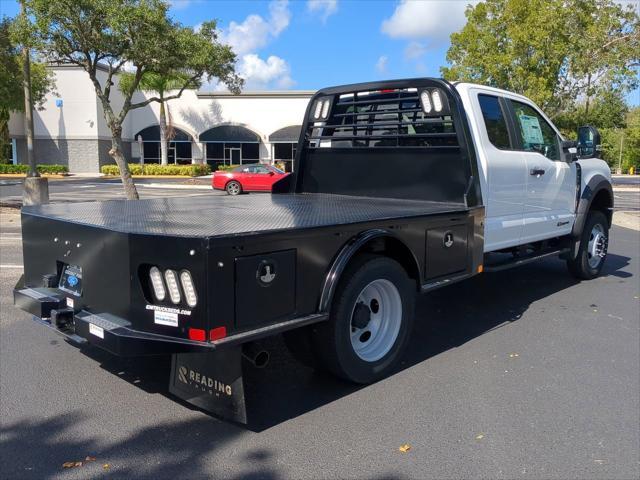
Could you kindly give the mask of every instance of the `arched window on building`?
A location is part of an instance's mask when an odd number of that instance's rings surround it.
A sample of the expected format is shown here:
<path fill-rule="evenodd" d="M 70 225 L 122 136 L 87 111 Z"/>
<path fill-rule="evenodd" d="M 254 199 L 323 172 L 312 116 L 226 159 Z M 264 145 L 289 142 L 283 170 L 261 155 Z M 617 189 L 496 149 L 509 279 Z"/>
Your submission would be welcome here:
<path fill-rule="evenodd" d="M 220 165 L 238 165 L 250 163 L 257 163 L 259 160 L 260 137 L 255 133 L 247 128 L 235 125 L 222 125 L 210 129 L 200 134 L 199 139 L 204 145 L 206 162 L 215 170 Z"/>
<path fill-rule="evenodd" d="M 300 134 L 301 126 L 299 125 L 295 125 L 282 128 L 272 133 L 269 137 L 269 141 L 272 146 L 272 154 L 271 156 L 274 162 L 278 162 L 284 164 L 286 172 L 291 172 L 293 169 L 293 160 L 295 159 L 297 146 Z"/>
<path fill-rule="evenodd" d="M 168 164 L 192 164 L 192 137 L 181 129 L 173 127 L 173 135 L 168 145 Z M 138 136 L 142 136 L 144 163 L 161 163 L 160 136 L 160 130 L 159 126 L 150 126 L 140 131 L 134 136 L 134 140 L 138 140 Z"/>

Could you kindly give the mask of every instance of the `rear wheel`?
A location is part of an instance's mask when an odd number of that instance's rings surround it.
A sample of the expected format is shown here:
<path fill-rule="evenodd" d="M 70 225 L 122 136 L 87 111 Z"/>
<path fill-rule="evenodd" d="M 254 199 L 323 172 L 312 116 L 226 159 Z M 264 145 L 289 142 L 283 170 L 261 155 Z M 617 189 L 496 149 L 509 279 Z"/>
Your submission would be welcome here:
<path fill-rule="evenodd" d="M 358 383 L 370 383 L 384 377 L 391 372 L 401 357 L 408 341 L 413 322 L 415 303 L 415 285 L 399 263 L 389 258 L 371 255 L 366 255 L 357 259 L 345 272 L 334 297 L 329 321 L 313 326 L 312 339 L 315 356 L 321 366 L 339 377 Z"/>
<path fill-rule="evenodd" d="M 232 180 L 226 184 L 225 191 L 226 189 L 227 194 L 232 195 L 238 195 L 243 192 L 242 191 L 242 187 L 240 183 L 234 180 Z"/>
<path fill-rule="evenodd" d="M 604 214 L 599 211 L 592 211 L 588 213 L 580 240 L 580 245 L 576 257 L 567 261 L 569 270 L 574 276 L 580 279 L 592 279 L 599 275 L 607 255 L 608 245 L 608 222 Z"/>

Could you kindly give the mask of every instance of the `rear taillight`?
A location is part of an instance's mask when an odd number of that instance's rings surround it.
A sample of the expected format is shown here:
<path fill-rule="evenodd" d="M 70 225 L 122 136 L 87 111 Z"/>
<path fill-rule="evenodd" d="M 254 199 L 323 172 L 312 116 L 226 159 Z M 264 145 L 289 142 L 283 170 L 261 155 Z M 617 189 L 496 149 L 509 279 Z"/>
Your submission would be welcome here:
<path fill-rule="evenodd" d="M 181 300 L 181 296 L 179 288 L 177 279 L 176 272 L 172 270 L 165 270 L 164 275 L 166 283 L 168 288 L 169 294 L 171 301 L 175 304 L 179 304 Z"/>
<path fill-rule="evenodd" d="M 172 303 L 176 305 L 180 304 L 184 301 L 188 306 L 193 308 L 197 305 L 198 299 L 195 285 L 191 273 L 185 269 L 178 274 L 176 270 L 168 269 L 162 271 L 156 266 L 152 266 L 149 270 L 149 278 L 155 299 L 159 302 L 164 302 L 168 297 Z"/>
<path fill-rule="evenodd" d="M 187 304 L 191 307 L 195 307 L 197 303 L 197 296 L 191 275 L 189 271 L 183 270 L 180 274 L 180 281 L 185 297 Z"/>
<path fill-rule="evenodd" d="M 159 301 L 163 301 L 166 297 L 166 292 L 162 278 L 162 274 L 158 268 L 154 266 L 150 270 L 149 274 L 151 282 L 155 297 Z"/>

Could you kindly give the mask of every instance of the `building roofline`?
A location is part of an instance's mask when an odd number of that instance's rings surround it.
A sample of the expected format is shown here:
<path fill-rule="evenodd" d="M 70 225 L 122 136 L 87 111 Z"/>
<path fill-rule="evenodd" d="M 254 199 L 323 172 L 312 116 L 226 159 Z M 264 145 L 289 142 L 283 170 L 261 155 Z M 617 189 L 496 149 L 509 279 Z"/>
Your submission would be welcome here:
<path fill-rule="evenodd" d="M 280 91 L 274 90 L 272 91 L 244 91 L 239 94 L 235 94 L 231 92 L 223 91 L 216 92 L 208 91 L 200 91 L 196 92 L 197 98 L 209 98 L 213 99 L 220 98 L 302 98 L 307 99 L 313 96 L 317 92 L 314 90 L 284 90 Z"/>
<path fill-rule="evenodd" d="M 76 64 L 70 63 L 47 62 L 47 67 L 53 69 L 72 69 L 85 70 L 82 66 Z M 98 63 L 96 66 L 97 70 L 108 72 L 109 70 L 109 66 L 101 63 Z"/>

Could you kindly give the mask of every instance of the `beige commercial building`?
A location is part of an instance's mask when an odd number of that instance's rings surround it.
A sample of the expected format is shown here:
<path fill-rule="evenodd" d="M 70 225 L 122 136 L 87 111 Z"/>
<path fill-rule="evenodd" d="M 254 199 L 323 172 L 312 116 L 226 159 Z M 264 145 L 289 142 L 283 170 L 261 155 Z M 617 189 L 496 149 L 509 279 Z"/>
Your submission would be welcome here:
<path fill-rule="evenodd" d="M 169 150 L 169 163 L 207 162 L 213 167 L 221 163 L 231 164 L 282 161 L 289 167 L 295 152 L 302 120 L 313 91 L 284 91 L 244 92 L 239 95 L 233 95 L 226 92 L 184 91 L 182 96 L 167 103 L 173 134 Z M 34 148 L 37 163 L 67 165 L 71 172 L 98 172 L 101 166 L 113 162 L 108 153 L 111 145 L 110 132 L 105 122 L 101 106 L 87 73 L 77 66 L 51 66 L 55 74 L 55 92 L 47 97 L 42 108 L 34 114 L 35 140 Z M 131 162 L 158 163 L 160 157 L 158 120 L 159 116 L 159 103 L 153 102 L 147 106 L 130 111 L 124 123 L 123 134 L 125 154 Z M 26 155 L 23 114 L 12 114 L 9 127 L 12 144 L 11 158 L 14 163 L 25 163 Z M 122 96 L 117 88 L 113 88 L 111 94 L 117 111 L 122 103 Z M 139 92 L 134 95 L 134 102 L 143 100 L 148 94 Z M 102 77 L 106 79 L 106 72 L 101 72 Z"/>

